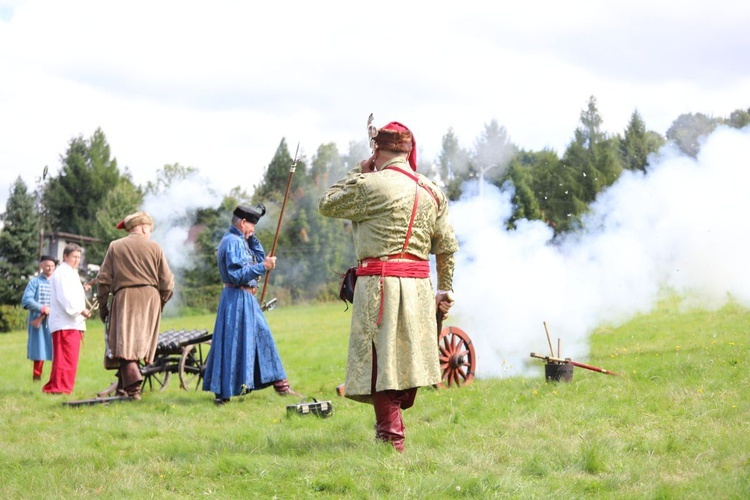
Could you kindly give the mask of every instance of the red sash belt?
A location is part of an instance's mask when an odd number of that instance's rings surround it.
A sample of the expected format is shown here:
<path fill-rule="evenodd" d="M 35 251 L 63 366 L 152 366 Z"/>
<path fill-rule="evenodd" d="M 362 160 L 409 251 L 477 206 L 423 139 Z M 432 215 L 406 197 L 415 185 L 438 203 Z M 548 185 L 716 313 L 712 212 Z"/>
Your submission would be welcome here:
<path fill-rule="evenodd" d="M 409 254 L 405 254 L 402 258 L 400 255 L 390 256 L 385 261 L 380 258 L 367 258 L 362 260 L 359 264 L 356 272 L 357 276 L 370 276 L 379 275 L 383 277 L 429 278 L 430 272 L 429 261 L 423 260 Z M 407 261 L 392 259 L 409 259 Z"/>
<path fill-rule="evenodd" d="M 420 258 L 410 254 L 397 254 L 382 258 L 368 258 L 364 259 L 360 262 L 356 271 L 356 276 L 380 276 L 380 285 L 381 297 L 377 325 L 381 324 L 383 309 L 385 277 L 418 278 L 430 278 L 430 272 L 429 261 Z"/>

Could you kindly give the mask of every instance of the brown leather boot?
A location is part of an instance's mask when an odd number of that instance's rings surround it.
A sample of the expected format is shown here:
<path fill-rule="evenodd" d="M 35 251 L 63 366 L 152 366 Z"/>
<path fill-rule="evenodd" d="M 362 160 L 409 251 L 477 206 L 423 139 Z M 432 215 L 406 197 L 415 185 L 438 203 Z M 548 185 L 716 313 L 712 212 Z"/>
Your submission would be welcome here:
<path fill-rule="evenodd" d="M 127 386 L 124 391 L 126 394 L 134 400 L 139 401 L 141 400 L 141 384 L 140 382 Z"/>

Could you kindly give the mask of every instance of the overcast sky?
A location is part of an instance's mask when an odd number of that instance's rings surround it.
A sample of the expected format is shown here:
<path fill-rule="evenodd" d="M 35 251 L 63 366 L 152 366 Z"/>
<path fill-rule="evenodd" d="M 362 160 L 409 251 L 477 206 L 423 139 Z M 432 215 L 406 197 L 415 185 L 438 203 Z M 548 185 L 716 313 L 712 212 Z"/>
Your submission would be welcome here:
<path fill-rule="evenodd" d="M 336 142 L 343 153 L 351 140 L 363 139 L 367 114 L 374 112 L 377 126 L 398 119 L 414 131 L 422 158 L 435 159 L 443 136 L 451 126 L 465 147 L 471 147 L 486 123 L 494 119 L 505 126 L 513 143 L 525 149 L 553 148 L 560 154 L 569 142 L 590 95 L 596 96 L 606 131 L 620 134 L 637 108 L 649 128 L 663 134 L 680 113 L 697 112 L 724 117 L 736 109 L 750 107 L 750 3 L 746 1 L 609 1 L 427 2 L 280 1 L 276 2 L 214 1 L 0 1 L 0 211 L 4 211 L 10 185 L 20 175 L 31 186 L 47 164 L 54 175 L 72 137 L 88 137 L 101 126 L 121 169 L 128 168 L 137 183 L 146 183 L 165 163 L 196 167 L 222 191 L 238 185 L 252 190 L 283 136 L 310 158 L 321 143 Z"/>

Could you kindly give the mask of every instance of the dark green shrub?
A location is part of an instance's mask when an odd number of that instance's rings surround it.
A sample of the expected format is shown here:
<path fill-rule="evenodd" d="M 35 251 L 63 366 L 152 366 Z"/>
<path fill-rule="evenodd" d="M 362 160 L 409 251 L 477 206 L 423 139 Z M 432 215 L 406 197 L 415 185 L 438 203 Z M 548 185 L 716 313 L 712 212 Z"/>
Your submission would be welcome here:
<path fill-rule="evenodd" d="M 26 323 L 28 315 L 28 311 L 24 310 L 21 306 L 15 305 L 0 305 L 0 332 L 6 332 L 22 330 L 26 330 Z"/>

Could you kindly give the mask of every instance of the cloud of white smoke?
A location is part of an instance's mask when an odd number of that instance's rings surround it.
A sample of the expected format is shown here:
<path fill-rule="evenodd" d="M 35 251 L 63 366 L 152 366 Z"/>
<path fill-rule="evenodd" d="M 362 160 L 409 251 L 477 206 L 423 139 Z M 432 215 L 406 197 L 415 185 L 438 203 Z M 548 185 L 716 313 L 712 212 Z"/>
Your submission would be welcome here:
<path fill-rule="evenodd" d="M 172 271 L 177 275 L 183 270 L 190 267 L 194 255 L 192 242 L 188 239 L 190 229 L 195 220 L 195 214 L 197 210 L 203 208 L 218 207 L 222 200 L 222 195 L 217 192 L 206 179 L 200 177 L 196 172 L 184 178 L 175 181 L 161 192 L 150 194 L 144 199 L 141 209 L 147 212 L 154 220 L 154 230 L 152 234 L 152 240 L 158 243 L 162 248 Z M 175 295 L 167 306 L 173 311 L 179 304 L 179 290 L 175 290 Z"/>
<path fill-rule="evenodd" d="M 460 201 L 451 206 L 451 218 L 461 245 L 454 280 L 457 301 L 446 324 L 456 324 L 470 336 L 477 353 L 477 375 L 487 377 L 530 373 L 530 352 L 549 353 L 543 322 L 547 321 L 555 350 L 557 337 L 562 340 L 562 355 L 584 362 L 589 352 L 588 337 L 597 326 L 621 324 L 636 315 L 650 311 L 670 292 L 682 297 L 685 307 L 716 308 L 732 300 L 750 308 L 750 266 L 746 263 L 749 235 L 743 228 L 750 209 L 750 168 L 745 164 L 750 156 L 750 127 L 742 130 L 721 128 L 705 139 L 697 159 L 685 157 L 668 145 L 653 157 L 646 173 L 626 171 L 615 184 L 598 196 L 579 233 L 553 243 L 552 230 L 540 221 L 521 221 L 516 230 L 507 231 L 504 225 L 511 213 L 511 193 L 486 185 L 480 198 L 476 183 Z"/>

